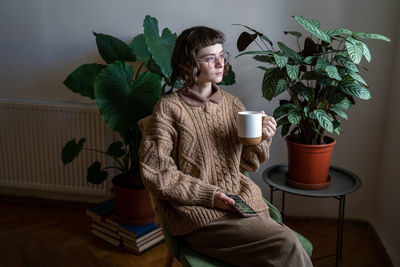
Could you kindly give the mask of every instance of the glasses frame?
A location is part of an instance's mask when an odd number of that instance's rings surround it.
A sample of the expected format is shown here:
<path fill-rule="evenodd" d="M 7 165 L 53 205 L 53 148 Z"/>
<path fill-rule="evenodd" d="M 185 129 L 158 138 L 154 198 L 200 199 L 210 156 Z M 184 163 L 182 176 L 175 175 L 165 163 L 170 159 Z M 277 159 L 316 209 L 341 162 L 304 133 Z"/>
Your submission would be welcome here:
<path fill-rule="evenodd" d="M 223 59 L 223 65 L 224 65 L 228 64 L 230 57 L 230 53 L 228 52 L 224 52 L 219 56 L 214 56 L 216 55 L 208 56 L 209 58 L 213 58 L 213 60 L 199 59 L 196 58 L 196 61 L 201 62 L 206 62 L 209 68 L 215 67 L 216 65 L 217 59 L 220 63 Z"/>

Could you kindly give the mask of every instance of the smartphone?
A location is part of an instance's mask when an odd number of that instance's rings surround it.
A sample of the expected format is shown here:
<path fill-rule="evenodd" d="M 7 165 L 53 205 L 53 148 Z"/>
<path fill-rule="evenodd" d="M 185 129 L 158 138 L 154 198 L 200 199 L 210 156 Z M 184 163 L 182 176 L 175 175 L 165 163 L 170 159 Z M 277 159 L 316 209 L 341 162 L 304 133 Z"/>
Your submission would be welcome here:
<path fill-rule="evenodd" d="M 226 195 L 231 198 L 235 201 L 235 203 L 233 207 L 242 217 L 248 217 L 257 216 L 257 213 L 240 198 L 239 196 L 235 195 Z"/>

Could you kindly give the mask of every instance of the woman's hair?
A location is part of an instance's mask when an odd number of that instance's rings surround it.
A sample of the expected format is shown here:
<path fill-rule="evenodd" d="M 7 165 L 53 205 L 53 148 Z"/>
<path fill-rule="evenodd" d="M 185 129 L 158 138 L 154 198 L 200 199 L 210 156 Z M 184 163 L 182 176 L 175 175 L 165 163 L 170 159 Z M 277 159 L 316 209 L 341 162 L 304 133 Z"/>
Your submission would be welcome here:
<path fill-rule="evenodd" d="M 184 81 L 185 86 L 192 87 L 200 73 L 200 67 L 196 59 L 199 50 L 205 47 L 217 44 L 223 44 L 225 40 L 225 37 L 223 33 L 217 30 L 203 26 L 195 26 L 185 30 L 177 37 L 171 60 L 172 73 L 171 76 L 171 85 L 173 86 L 175 82 L 179 77 Z"/>

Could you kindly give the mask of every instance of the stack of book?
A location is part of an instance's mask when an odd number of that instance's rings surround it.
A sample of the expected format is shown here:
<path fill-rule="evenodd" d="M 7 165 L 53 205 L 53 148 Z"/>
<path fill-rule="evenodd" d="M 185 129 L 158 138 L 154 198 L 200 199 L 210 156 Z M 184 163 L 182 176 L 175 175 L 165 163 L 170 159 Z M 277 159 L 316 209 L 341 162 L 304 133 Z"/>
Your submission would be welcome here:
<path fill-rule="evenodd" d="M 88 215 L 90 222 L 90 231 L 92 234 L 117 247 L 121 246 L 129 250 L 138 255 L 139 255 L 148 249 L 158 244 L 164 240 L 163 232 L 159 224 L 153 223 L 141 226 L 131 226 L 118 223 L 116 219 L 115 210 L 115 203 L 113 198 L 86 209 L 86 214 Z"/>

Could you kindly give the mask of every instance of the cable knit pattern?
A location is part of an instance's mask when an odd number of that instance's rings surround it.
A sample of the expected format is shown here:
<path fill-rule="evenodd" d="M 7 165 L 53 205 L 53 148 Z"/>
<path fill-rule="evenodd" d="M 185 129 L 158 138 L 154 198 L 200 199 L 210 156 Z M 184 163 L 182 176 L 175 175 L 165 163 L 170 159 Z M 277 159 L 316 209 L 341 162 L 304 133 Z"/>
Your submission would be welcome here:
<path fill-rule="evenodd" d="M 240 172 L 244 170 L 256 171 L 261 163 L 268 158 L 269 145 L 270 141 L 264 140 L 257 146 L 242 146 L 237 139 L 237 112 L 246 110 L 239 99 L 213 85 L 213 94 L 209 99 L 190 101 L 187 88 L 183 97 L 178 91 L 164 97 L 160 100 L 154 109 L 150 123 L 144 130 L 140 151 L 141 173 L 145 187 L 153 194 L 156 213 L 163 221 L 173 235 L 182 235 L 192 232 L 230 212 L 220 210 L 214 207 L 213 198 L 215 192 L 220 191 L 226 194 L 237 194 L 257 212 L 268 208 L 262 198 L 261 189 L 250 179 Z"/>

